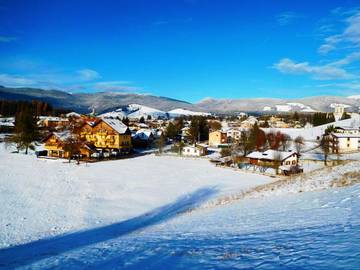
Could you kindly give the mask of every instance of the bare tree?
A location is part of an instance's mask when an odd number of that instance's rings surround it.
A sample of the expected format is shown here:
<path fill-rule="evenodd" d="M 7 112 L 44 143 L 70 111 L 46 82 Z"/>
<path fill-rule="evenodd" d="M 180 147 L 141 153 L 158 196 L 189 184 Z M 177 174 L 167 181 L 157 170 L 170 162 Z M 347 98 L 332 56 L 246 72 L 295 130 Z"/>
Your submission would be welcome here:
<path fill-rule="evenodd" d="M 324 135 L 321 140 L 320 145 L 321 149 L 323 153 L 324 159 L 324 165 L 327 166 L 327 162 L 330 151 L 330 140 L 329 136 L 325 135 Z"/>
<path fill-rule="evenodd" d="M 286 134 L 282 134 L 281 139 L 281 144 L 284 152 L 285 151 L 287 150 L 285 149 L 288 149 L 291 143 L 291 138 L 290 136 Z"/>
<path fill-rule="evenodd" d="M 297 154 L 300 155 L 303 148 L 304 148 L 304 143 L 305 145 L 303 137 L 299 136 L 295 138 L 294 142 Z"/>

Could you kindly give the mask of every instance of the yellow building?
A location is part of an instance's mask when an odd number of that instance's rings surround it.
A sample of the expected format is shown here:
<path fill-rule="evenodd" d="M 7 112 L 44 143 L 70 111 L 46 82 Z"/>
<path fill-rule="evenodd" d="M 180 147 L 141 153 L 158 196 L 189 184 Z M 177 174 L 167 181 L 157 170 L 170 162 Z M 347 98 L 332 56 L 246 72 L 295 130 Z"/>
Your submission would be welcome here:
<path fill-rule="evenodd" d="M 119 120 L 117 119 L 98 119 L 94 121 L 89 121 L 85 122 L 80 131 L 80 136 L 85 139 L 85 141 L 90 143 L 94 145 L 97 149 L 105 149 L 110 151 L 114 151 L 120 153 L 128 153 L 132 150 L 131 137 L 131 133 L 128 127 Z"/>
<path fill-rule="evenodd" d="M 227 133 L 219 130 L 208 133 L 210 134 L 209 135 L 209 146 L 216 147 L 219 145 L 227 143 Z"/>
<path fill-rule="evenodd" d="M 51 133 L 43 140 L 45 149 L 48 151 L 47 156 L 52 157 L 65 158 L 69 158 L 69 152 L 65 150 L 65 143 L 67 139 L 72 135 L 69 131 L 64 131 L 62 132 L 53 132 Z M 95 153 L 96 150 L 89 144 L 85 142 L 81 142 L 80 145 L 81 145 L 79 150 L 82 157 L 85 157 L 90 158 L 91 154 Z"/>

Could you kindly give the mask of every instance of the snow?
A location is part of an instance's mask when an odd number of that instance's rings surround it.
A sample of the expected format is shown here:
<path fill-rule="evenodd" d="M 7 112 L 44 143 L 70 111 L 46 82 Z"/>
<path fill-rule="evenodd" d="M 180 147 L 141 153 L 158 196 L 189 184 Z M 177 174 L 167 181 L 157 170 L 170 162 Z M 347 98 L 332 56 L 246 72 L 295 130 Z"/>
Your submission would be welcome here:
<path fill-rule="evenodd" d="M 0 211 L 0 247 L 22 243 L 49 236 L 76 230 L 95 227 L 104 224 L 108 224 L 131 218 L 173 201 L 177 198 L 202 188 L 216 189 L 216 194 L 226 194 L 235 190 L 248 189 L 256 185 L 271 182 L 274 178 L 258 175 L 253 175 L 231 170 L 226 170 L 216 167 L 207 160 L 201 159 L 190 159 L 175 157 L 148 155 L 135 158 L 78 165 L 74 163 L 69 164 L 64 160 L 56 160 L 38 159 L 32 155 L 28 156 L 21 154 L 11 154 L 0 145 L 0 170 L 2 174 L 0 181 L 0 203 L 2 207 Z"/>
<path fill-rule="evenodd" d="M 115 118 L 119 117 L 121 119 L 126 117 L 134 119 L 139 119 L 142 117 L 146 118 L 150 115 L 153 119 L 157 119 L 159 117 L 164 118 L 168 117 L 167 116 L 166 112 L 159 110 L 146 106 L 138 104 L 130 104 L 124 108 L 120 108 L 114 111 L 108 112 L 100 115 L 100 117 L 107 118 Z"/>
<path fill-rule="evenodd" d="M 0 268 L 43 269 L 65 268 L 70 269 L 297 269 L 357 269 L 360 262 L 360 184 L 343 188 L 335 187 L 334 183 L 346 172 L 360 172 L 360 161 L 348 162 L 336 167 L 316 170 L 306 175 L 279 179 L 215 167 L 206 160 L 149 155 L 128 159 L 80 165 L 70 164 L 60 160 L 45 160 L 20 154 L 11 154 L 0 145 L 0 204 Z"/>
<path fill-rule="evenodd" d="M 275 106 L 277 111 L 286 112 L 291 111 L 292 107 L 293 106 L 285 105 L 277 105 Z"/>
<path fill-rule="evenodd" d="M 348 96 L 347 98 L 352 99 L 360 99 L 360 95 L 350 95 L 352 96 Z"/>
<path fill-rule="evenodd" d="M 131 104 L 127 106 L 133 112 L 129 114 L 128 115 L 129 118 L 135 118 L 139 119 L 142 117 L 146 118 L 146 117 L 150 115 L 152 118 L 157 119 L 158 117 L 165 118 L 166 118 L 166 112 L 162 111 L 149 107 L 143 105 L 135 104 Z"/>
<path fill-rule="evenodd" d="M 293 151 L 286 151 L 288 152 L 282 151 L 278 151 L 270 149 L 264 152 L 255 151 L 247 155 L 246 157 L 256 159 L 260 159 L 275 160 L 277 159 L 281 161 L 297 153 Z"/>
<path fill-rule="evenodd" d="M 330 108 L 334 108 L 339 107 L 348 108 L 353 107 L 351 105 L 338 103 L 333 103 L 329 105 Z"/>
<path fill-rule="evenodd" d="M 102 120 L 106 123 L 116 131 L 121 134 L 124 134 L 128 129 L 128 127 L 124 124 L 120 120 L 116 119 L 103 118 Z"/>
<path fill-rule="evenodd" d="M 298 136 L 302 136 L 305 140 L 316 140 L 318 136 L 319 137 L 324 134 L 325 130 L 330 126 L 339 127 L 359 127 L 360 125 L 360 118 L 359 116 L 354 114 L 350 119 L 341 120 L 327 124 L 319 126 L 308 128 L 261 128 L 266 132 L 275 132 L 279 131 L 290 136 L 293 140 L 294 139 Z"/>
<path fill-rule="evenodd" d="M 197 112 L 184 109 L 178 108 L 179 109 L 175 109 L 168 112 L 170 116 L 170 117 L 175 118 L 173 117 L 186 116 L 209 116 L 210 114 L 211 113 Z"/>

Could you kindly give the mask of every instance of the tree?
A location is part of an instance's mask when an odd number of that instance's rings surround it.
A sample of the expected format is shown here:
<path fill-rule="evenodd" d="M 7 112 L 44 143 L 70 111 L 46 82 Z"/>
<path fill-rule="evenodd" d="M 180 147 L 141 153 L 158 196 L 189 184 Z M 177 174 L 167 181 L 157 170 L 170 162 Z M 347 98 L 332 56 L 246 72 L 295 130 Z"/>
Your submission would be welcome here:
<path fill-rule="evenodd" d="M 220 151 L 221 158 L 222 157 L 230 156 L 231 154 L 231 149 L 229 148 L 222 148 Z"/>
<path fill-rule="evenodd" d="M 323 153 L 324 159 L 324 165 L 327 166 L 327 162 L 330 151 L 330 142 L 331 140 L 329 136 L 328 135 L 324 135 L 321 140 L 320 145 L 321 149 Z"/>
<path fill-rule="evenodd" d="M 76 156 L 77 162 L 78 165 L 80 162 L 81 149 L 85 142 L 85 139 L 81 137 L 81 133 L 80 135 L 81 130 L 82 122 L 79 122 L 74 119 L 70 119 L 67 132 L 69 133 L 68 137 L 65 139 L 63 149 L 64 147 L 64 151 L 68 153 L 69 164 L 70 162 L 72 157 Z"/>
<path fill-rule="evenodd" d="M 294 142 L 297 154 L 300 155 L 301 152 L 304 146 L 304 141 L 303 137 L 299 136 L 295 138 Z"/>
<path fill-rule="evenodd" d="M 242 131 L 240 136 L 239 145 L 240 151 L 242 151 L 244 157 L 252 150 L 254 149 L 254 145 L 253 145 L 251 140 L 250 133 L 246 131 Z"/>
<path fill-rule="evenodd" d="M 152 119 L 151 115 L 147 115 L 147 120 L 151 120 Z"/>
<path fill-rule="evenodd" d="M 327 127 L 325 131 L 325 135 L 327 135 L 331 134 L 331 133 L 336 131 L 335 127 L 333 126 L 335 125 L 331 125 Z"/>
<path fill-rule="evenodd" d="M 263 150 L 264 147 L 266 142 L 266 135 L 264 131 L 258 127 L 257 123 L 255 123 L 250 131 L 250 144 L 252 149 L 256 149 L 258 151 Z"/>
<path fill-rule="evenodd" d="M 145 120 L 143 116 L 141 116 L 140 120 L 139 118 L 139 123 L 145 123 Z"/>
<path fill-rule="evenodd" d="M 291 138 L 290 136 L 286 134 L 282 134 L 281 140 L 281 144 L 284 152 L 285 150 L 286 152 L 287 147 L 288 149 L 291 143 Z"/>
<path fill-rule="evenodd" d="M 75 134 L 71 134 L 68 138 L 65 139 L 63 148 L 66 153 L 67 151 L 68 155 L 68 159 L 69 163 L 71 162 L 71 158 L 75 156 L 76 156 L 77 164 L 80 164 L 80 157 L 81 153 L 80 149 L 81 149 L 83 143 L 82 142 Z"/>
<path fill-rule="evenodd" d="M 342 116 L 340 120 L 344 120 L 352 118 L 351 117 L 351 115 L 345 112 L 342 114 Z"/>
<path fill-rule="evenodd" d="M 157 143 L 158 150 L 160 154 L 163 153 L 163 149 L 165 145 L 165 136 L 162 134 L 161 134 L 156 143 Z"/>
<path fill-rule="evenodd" d="M 180 132 L 180 130 L 171 122 L 169 122 L 168 126 L 166 128 L 166 135 L 168 138 L 175 139 L 176 137 Z"/>
<path fill-rule="evenodd" d="M 214 131 L 219 130 L 223 127 L 222 126 L 220 122 L 215 120 L 209 122 L 209 126 L 210 130 Z"/>
<path fill-rule="evenodd" d="M 39 133 L 37 125 L 37 118 L 34 114 L 32 108 L 27 107 L 22 111 L 16 114 L 15 121 L 15 131 L 13 135 L 8 138 L 7 143 L 15 143 L 17 150 L 25 150 L 25 154 L 28 154 L 28 149 L 35 149 L 34 143 L 39 137 Z"/>
<path fill-rule="evenodd" d="M 182 155 L 182 152 L 185 145 L 184 142 L 180 141 L 177 145 L 178 151 L 179 151 L 179 155 Z"/>
<path fill-rule="evenodd" d="M 127 126 L 129 126 L 129 119 L 126 117 L 125 116 L 122 120 L 123 123 Z"/>

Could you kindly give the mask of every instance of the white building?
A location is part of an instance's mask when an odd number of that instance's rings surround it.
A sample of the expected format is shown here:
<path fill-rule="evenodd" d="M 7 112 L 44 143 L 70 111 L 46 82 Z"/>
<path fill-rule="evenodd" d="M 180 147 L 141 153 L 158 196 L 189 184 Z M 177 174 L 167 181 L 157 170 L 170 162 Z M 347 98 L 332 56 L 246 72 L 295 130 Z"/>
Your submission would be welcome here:
<path fill-rule="evenodd" d="M 250 163 L 254 165 L 272 165 L 276 162 L 279 162 L 279 165 L 284 165 L 293 166 L 298 165 L 298 157 L 299 157 L 297 153 L 293 151 L 283 151 L 271 150 L 271 149 L 264 152 L 255 151 L 246 156 L 246 157 L 250 159 Z"/>
<path fill-rule="evenodd" d="M 335 121 L 339 121 L 343 115 L 344 111 L 345 113 L 345 109 L 344 105 L 340 104 L 334 104 L 334 114 L 333 112 L 335 120 Z"/>
<path fill-rule="evenodd" d="M 182 150 L 182 155 L 185 156 L 203 156 L 207 154 L 207 147 L 202 145 L 188 145 L 190 146 L 185 146 Z"/>
<path fill-rule="evenodd" d="M 358 133 L 353 134 L 349 133 L 331 133 L 331 137 L 332 139 L 330 145 L 331 149 L 333 153 L 342 153 L 358 151 L 360 150 L 360 134 Z"/>

